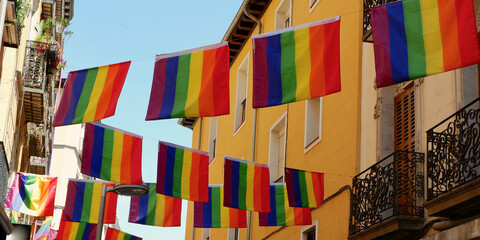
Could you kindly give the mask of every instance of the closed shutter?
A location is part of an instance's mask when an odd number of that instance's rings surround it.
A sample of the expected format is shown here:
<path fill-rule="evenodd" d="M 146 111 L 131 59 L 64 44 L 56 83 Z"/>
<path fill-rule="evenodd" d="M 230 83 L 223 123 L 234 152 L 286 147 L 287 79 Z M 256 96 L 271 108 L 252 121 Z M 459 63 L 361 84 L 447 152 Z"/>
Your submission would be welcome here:
<path fill-rule="evenodd" d="M 413 83 L 408 86 L 399 94 L 395 97 L 394 102 L 395 106 L 394 113 L 394 128 L 395 134 L 394 138 L 395 144 L 395 150 L 415 151 L 415 106 L 414 89 Z"/>

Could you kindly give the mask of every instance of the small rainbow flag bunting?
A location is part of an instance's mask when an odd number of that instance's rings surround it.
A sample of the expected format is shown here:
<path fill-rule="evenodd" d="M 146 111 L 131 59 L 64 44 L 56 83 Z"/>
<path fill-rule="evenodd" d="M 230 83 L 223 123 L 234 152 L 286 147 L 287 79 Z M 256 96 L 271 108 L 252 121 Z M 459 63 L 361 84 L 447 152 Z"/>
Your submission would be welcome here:
<path fill-rule="evenodd" d="M 71 72 L 68 75 L 63 94 L 53 122 L 53 126 L 58 126 L 95 121 L 109 117 L 115 114 L 117 102 L 125 81 L 131 61 L 126 62 Z"/>
<path fill-rule="evenodd" d="M 224 207 L 223 204 L 224 193 L 223 192 L 223 186 L 219 185 L 210 185 L 208 190 L 209 196 L 209 203 L 204 203 L 194 202 L 194 227 L 201 228 L 247 228 L 247 217 L 246 210 Z"/>
<path fill-rule="evenodd" d="M 55 196 L 57 184 L 57 177 L 45 177 L 30 175 L 28 176 L 17 172 L 15 178 L 4 204 L 5 208 L 9 208 L 18 212 L 33 216 L 53 216 Z"/>
<path fill-rule="evenodd" d="M 221 43 L 175 53 L 158 55 L 156 58 L 151 92 L 149 104 L 147 112 L 146 120 L 152 120 L 172 118 L 197 117 L 208 117 L 229 114 L 229 48 L 227 42 Z"/>
<path fill-rule="evenodd" d="M 56 240 L 94 240 L 96 236 L 96 234 L 97 224 L 77 222 L 62 221 L 61 220 L 59 229 Z"/>
<path fill-rule="evenodd" d="M 156 183 L 146 183 L 149 187 L 149 192 L 150 193 L 138 196 L 132 196 L 130 203 L 129 222 L 134 223 L 156 226 L 167 227 L 180 226 L 181 222 L 181 209 L 182 201 L 180 198 L 176 198 L 156 193 Z"/>
<path fill-rule="evenodd" d="M 306 208 L 290 207 L 287 203 L 288 199 L 287 192 L 285 184 L 281 183 L 282 184 L 274 184 L 270 185 L 270 203 L 272 211 L 268 213 L 260 212 L 259 215 L 259 226 L 280 226 L 303 225 L 312 225 L 311 208 Z"/>
<path fill-rule="evenodd" d="M 288 194 L 289 206 L 293 207 L 312 208 L 317 208 L 323 203 L 324 197 L 324 173 L 311 172 L 307 171 L 288 168 L 285 168 L 285 180 Z"/>
<path fill-rule="evenodd" d="M 67 196 L 65 206 L 63 212 L 63 216 L 62 220 L 66 221 L 79 222 L 98 223 L 98 219 L 100 210 L 101 194 L 103 185 L 113 186 L 114 184 L 89 180 L 73 179 L 69 179 Z M 106 196 L 104 219 L 104 223 L 109 224 L 115 223 L 116 215 L 117 199 L 118 195 L 112 192 L 108 192 Z"/>
<path fill-rule="evenodd" d="M 269 184 L 270 178 L 268 165 L 243 160 L 225 156 L 224 171 L 224 201 L 223 205 L 227 207 L 260 212 L 270 212 L 270 205 L 269 201 L 264 201 L 270 196 L 269 189 Z"/>
<path fill-rule="evenodd" d="M 372 8 L 371 12 L 375 61 L 377 87 L 383 87 L 398 83 L 460 68 L 475 64 L 480 63 L 480 49 L 478 40 L 473 0 L 403 0 Z"/>
<path fill-rule="evenodd" d="M 341 90 L 340 71 L 340 16 L 311 23 L 253 36 L 253 107 L 257 108 L 273 106 L 324 96 Z"/>
<path fill-rule="evenodd" d="M 116 229 L 112 228 L 107 228 L 105 239 L 106 240 L 142 240 L 142 238 L 138 237 L 132 235 Z"/>
<path fill-rule="evenodd" d="M 142 137 L 105 125 L 97 123 L 86 123 L 85 128 L 81 172 L 87 175 L 109 181 L 125 184 L 142 184 L 141 160 L 142 156 Z"/>
<path fill-rule="evenodd" d="M 169 143 L 159 142 L 158 166 L 157 177 L 157 193 L 173 197 L 185 199 L 197 202 L 208 202 L 208 171 L 209 157 L 208 153 L 184 147 Z"/>

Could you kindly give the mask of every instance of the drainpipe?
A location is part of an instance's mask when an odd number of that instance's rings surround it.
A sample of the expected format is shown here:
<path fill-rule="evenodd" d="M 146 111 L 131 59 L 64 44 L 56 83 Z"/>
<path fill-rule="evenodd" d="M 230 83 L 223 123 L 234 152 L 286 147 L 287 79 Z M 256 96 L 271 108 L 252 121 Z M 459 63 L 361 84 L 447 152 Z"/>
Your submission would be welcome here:
<path fill-rule="evenodd" d="M 255 151 L 256 135 L 257 115 L 257 109 L 255 108 L 252 110 L 254 111 L 253 120 L 252 136 L 251 159 L 254 163 L 255 157 Z M 258 30 L 258 34 L 261 34 L 262 25 L 261 21 L 254 16 L 249 12 L 247 8 L 247 4 L 243 4 L 243 10 L 244 14 L 255 22 L 257 23 Z M 252 215 L 251 211 L 248 211 L 247 216 L 247 229 L 246 240 L 249 240 L 250 238 L 251 225 Z"/>
<path fill-rule="evenodd" d="M 200 150 L 201 150 L 201 146 L 202 132 L 202 122 L 203 118 L 201 116 L 199 119 L 199 132 L 198 141 L 198 145 L 197 149 Z M 194 213 L 192 216 L 192 232 L 191 239 L 194 240 L 195 236 L 194 218 Z"/>

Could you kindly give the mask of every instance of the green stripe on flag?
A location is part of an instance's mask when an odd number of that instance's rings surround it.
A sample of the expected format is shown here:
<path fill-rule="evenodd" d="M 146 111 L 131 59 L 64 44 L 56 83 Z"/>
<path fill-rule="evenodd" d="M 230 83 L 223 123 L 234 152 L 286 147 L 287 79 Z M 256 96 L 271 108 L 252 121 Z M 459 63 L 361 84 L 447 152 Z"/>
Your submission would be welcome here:
<path fill-rule="evenodd" d="M 88 70 L 85 82 L 78 102 L 76 110 L 75 117 L 72 123 L 76 123 L 83 122 L 83 118 L 87 108 L 90 101 L 91 94 L 94 86 L 95 81 L 97 76 L 98 68 L 93 68 Z"/>
<path fill-rule="evenodd" d="M 83 201 L 81 218 L 81 222 L 90 222 L 90 216 L 92 201 L 92 196 L 94 187 L 94 183 L 90 183 L 88 182 L 86 183 L 85 184 L 84 197 Z"/>
<path fill-rule="evenodd" d="M 303 171 L 298 171 L 299 184 L 300 188 L 302 204 L 302 207 L 308 208 L 309 207 L 308 192 L 306 183 L 305 172 Z"/>
<path fill-rule="evenodd" d="M 408 65 L 410 79 L 415 79 L 426 75 L 426 60 L 424 44 L 421 10 L 420 1 L 403 1 L 404 17 L 406 37 L 407 41 L 408 57 Z"/>
<path fill-rule="evenodd" d="M 191 54 L 187 54 L 185 55 L 179 56 L 179 60 L 178 67 L 176 83 L 174 104 L 171 115 L 177 117 L 185 117 L 185 107 L 187 99 L 188 92 L 189 80 L 190 66 Z"/>
<path fill-rule="evenodd" d="M 296 79 L 295 56 L 295 47 L 294 30 L 289 32 L 285 32 L 280 35 L 281 51 L 281 64 L 282 98 L 282 104 L 296 101 L 296 90 L 297 84 Z"/>
<path fill-rule="evenodd" d="M 286 225 L 285 210 L 284 186 L 282 185 L 276 185 L 275 188 L 276 209 L 277 219 L 277 225 Z"/>
<path fill-rule="evenodd" d="M 111 176 L 111 170 L 113 153 L 114 135 L 114 131 L 106 128 L 104 130 L 104 137 L 103 148 L 102 161 L 100 178 L 107 180 L 110 180 Z"/>
<path fill-rule="evenodd" d="M 173 197 L 180 198 L 182 197 L 182 193 L 181 189 L 182 183 L 182 172 L 183 166 L 184 150 L 182 149 L 176 148 L 175 155 L 174 167 L 173 180 L 172 193 Z M 190 184 L 188 183 L 183 183 L 186 184 Z"/>
<path fill-rule="evenodd" d="M 247 170 L 248 166 L 247 163 L 240 162 L 239 165 L 239 185 L 238 190 L 239 188 L 238 197 L 238 205 L 240 209 L 246 209 L 246 201 L 247 181 Z"/>
<path fill-rule="evenodd" d="M 24 188 L 25 198 L 23 199 L 24 205 L 29 209 L 34 210 L 36 209 L 32 209 L 32 197 L 34 189 L 38 187 L 36 183 L 37 177 L 35 176 L 27 176 L 27 179 L 25 183 L 24 184 Z"/>
<path fill-rule="evenodd" d="M 212 227 L 221 227 L 221 214 L 220 205 L 221 207 L 220 198 L 220 188 L 218 187 L 212 187 L 211 190 L 211 207 L 212 211 L 211 220 Z"/>
<path fill-rule="evenodd" d="M 83 237 L 85 230 L 87 224 L 85 223 L 78 223 L 78 228 L 77 232 L 75 236 L 75 240 L 82 240 L 83 238 Z"/>
<path fill-rule="evenodd" d="M 149 190 L 150 188 L 148 195 L 148 202 L 146 220 L 146 224 L 151 225 L 155 225 L 156 215 L 157 194 L 156 191 L 156 184 L 149 184 Z"/>

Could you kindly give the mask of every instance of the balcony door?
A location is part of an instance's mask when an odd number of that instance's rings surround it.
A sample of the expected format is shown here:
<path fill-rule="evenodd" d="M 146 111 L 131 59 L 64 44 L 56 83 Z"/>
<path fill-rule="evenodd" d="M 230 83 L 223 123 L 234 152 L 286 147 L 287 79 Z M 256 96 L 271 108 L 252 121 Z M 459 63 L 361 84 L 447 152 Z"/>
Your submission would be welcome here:
<path fill-rule="evenodd" d="M 414 84 L 411 81 L 394 99 L 394 150 L 397 151 L 401 150 L 411 152 L 415 151 L 415 98 Z M 414 184 L 415 174 L 414 170 L 415 166 L 413 161 L 408 161 L 411 155 L 408 153 L 395 155 L 398 157 L 407 159 L 395 159 L 395 166 L 398 182 L 398 191 L 395 203 L 398 207 L 398 216 L 410 216 L 415 213 L 415 186 Z"/>

